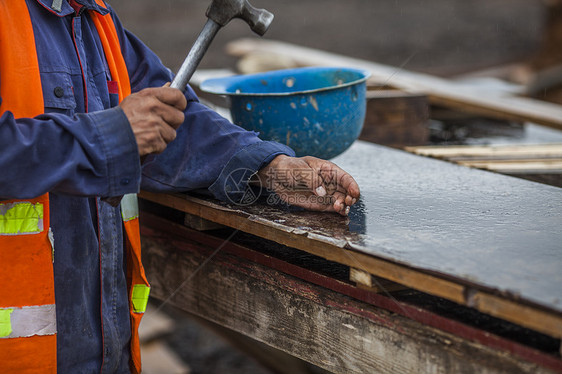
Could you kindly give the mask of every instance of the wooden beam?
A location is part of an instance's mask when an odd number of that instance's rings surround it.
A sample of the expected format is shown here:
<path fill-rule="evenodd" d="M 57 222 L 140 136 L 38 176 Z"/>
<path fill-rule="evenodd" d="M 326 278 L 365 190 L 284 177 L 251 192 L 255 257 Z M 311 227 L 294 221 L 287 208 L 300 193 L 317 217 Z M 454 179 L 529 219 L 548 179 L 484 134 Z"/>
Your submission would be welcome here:
<path fill-rule="evenodd" d="M 393 292 L 408 289 L 400 284 L 378 277 L 373 276 L 369 273 L 359 269 L 354 268 L 350 268 L 350 280 L 356 283 L 357 287 L 366 290 L 373 292 L 379 293 L 383 293 L 387 294 Z"/>
<path fill-rule="evenodd" d="M 506 174 L 562 174 L 562 144 L 558 143 L 553 144 L 535 145 L 511 145 L 467 146 L 429 146 L 405 147 L 405 150 L 415 154 L 442 159 L 466 166 L 493 171 Z"/>
<path fill-rule="evenodd" d="M 366 96 L 367 100 L 366 118 L 359 139 L 375 143 L 396 147 L 401 147 L 409 145 L 422 145 L 427 143 L 429 136 L 428 119 L 429 121 L 429 106 L 427 96 L 419 94 L 406 93 L 395 90 L 376 90 L 372 91 L 368 91 Z"/>
<path fill-rule="evenodd" d="M 208 220 L 295 248 L 347 266 L 353 267 L 411 288 L 450 300 L 462 305 L 472 306 L 479 310 L 481 303 L 474 303 L 466 296 L 473 293 L 474 289 L 486 295 L 488 301 L 497 304 L 498 308 L 485 307 L 483 312 L 557 338 L 562 337 L 562 316 L 558 313 L 535 306 L 527 306 L 522 302 L 505 304 L 506 299 L 510 295 L 499 295 L 474 285 L 470 285 L 461 280 L 444 277 L 417 269 L 344 248 L 345 244 L 326 237 L 311 235 L 298 235 L 278 224 L 256 217 L 249 216 L 243 212 L 235 210 L 204 200 L 187 195 L 175 194 L 159 194 L 142 191 L 140 197 L 144 199 L 188 213 L 196 215 Z"/>
<path fill-rule="evenodd" d="M 488 170 L 506 174 L 527 173 L 551 173 L 562 174 L 562 159 L 537 159 L 535 160 L 464 160 L 456 161 L 458 164 L 471 167 Z"/>
<path fill-rule="evenodd" d="M 372 74 L 371 80 L 377 84 L 392 87 L 409 92 L 427 94 L 431 103 L 492 118 L 529 122 L 562 129 L 562 106 L 533 99 L 519 97 L 491 94 L 478 90 L 462 87 L 453 81 L 424 74 L 407 71 L 399 68 L 347 57 L 335 54 L 276 41 L 252 39 L 241 39 L 228 44 L 227 51 L 230 55 L 241 56 L 251 52 L 269 53 L 281 56 L 289 56 L 299 64 L 305 66 L 343 66 L 364 69 Z"/>
<path fill-rule="evenodd" d="M 197 216 L 185 212 L 184 223 L 186 226 L 198 231 L 202 231 L 213 230 L 219 229 L 223 227 L 222 225 L 209 221 Z"/>
<path fill-rule="evenodd" d="M 493 373 L 513 372 L 530 373 L 553 373 L 549 369 L 476 343 L 468 341 L 401 316 L 301 280 L 273 269 L 237 257 L 223 251 L 215 255 L 211 261 L 206 261 L 215 249 L 187 239 L 181 241 L 181 251 L 167 238 L 158 239 L 144 236 L 143 241 L 143 258 L 152 289 L 151 296 L 218 324 L 253 338 L 332 372 L 361 373 L 371 372 L 386 373 L 437 372 L 435 371 Z"/>
<path fill-rule="evenodd" d="M 462 157 L 481 157 L 485 158 L 496 157 L 517 157 L 522 158 L 553 157 L 562 158 L 562 143 L 553 143 L 549 144 L 535 144 L 509 145 L 463 146 L 420 146 L 404 147 L 407 151 L 415 154 L 439 158 Z"/>
<path fill-rule="evenodd" d="M 351 269 L 350 267 L 350 279 L 351 281 L 356 283 L 367 287 L 371 287 L 373 286 L 371 276 L 372 278 L 371 274 L 362 270 L 358 269 L 352 267 Z"/>

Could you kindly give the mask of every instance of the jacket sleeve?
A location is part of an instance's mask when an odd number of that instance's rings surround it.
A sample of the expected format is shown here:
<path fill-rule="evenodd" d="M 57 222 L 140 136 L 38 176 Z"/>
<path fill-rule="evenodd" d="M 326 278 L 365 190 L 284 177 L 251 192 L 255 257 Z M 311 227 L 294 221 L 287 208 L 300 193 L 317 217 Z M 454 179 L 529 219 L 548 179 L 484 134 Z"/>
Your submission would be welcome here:
<path fill-rule="evenodd" d="M 242 169 L 246 170 L 243 182 L 278 155 L 283 154 L 294 156 L 293 150 L 286 146 L 273 142 L 262 141 L 256 133 L 245 130 L 235 125 L 201 103 L 189 85 L 185 93 L 188 103 L 185 113 L 185 121 L 178 130 L 177 137 L 162 154 L 148 157 L 142 168 L 141 188 L 156 192 L 175 192 L 206 188 L 218 199 L 238 199 L 231 191 L 233 186 L 229 186 L 233 172 Z M 123 28 L 117 16 L 112 13 L 120 39 L 122 51 L 127 65 L 133 92 L 149 87 L 161 86 L 172 80 L 173 75 L 161 62 L 157 56 L 135 36 Z"/>
<path fill-rule="evenodd" d="M 58 113 L 44 114 L 34 118 L 15 118 L 11 112 L 7 111 L 0 117 L 0 199 L 19 199 L 36 197 L 48 192 L 55 192 L 83 196 L 117 196 L 129 193 L 137 192 L 140 181 L 140 163 L 135 140 L 131 129 L 125 116 L 120 107 L 109 110 L 87 114 L 78 114 L 71 117 Z"/>

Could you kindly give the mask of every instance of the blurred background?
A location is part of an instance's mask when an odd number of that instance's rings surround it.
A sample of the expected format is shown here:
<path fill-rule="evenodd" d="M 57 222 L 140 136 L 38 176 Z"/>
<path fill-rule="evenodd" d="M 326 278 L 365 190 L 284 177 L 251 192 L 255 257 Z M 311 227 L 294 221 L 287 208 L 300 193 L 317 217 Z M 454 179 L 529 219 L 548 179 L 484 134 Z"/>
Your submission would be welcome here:
<path fill-rule="evenodd" d="M 543 2 L 538 0 L 329 0 L 253 0 L 253 6 L 265 8 L 275 14 L 275 20 L 264 38 L 279 40 L 391 65 L 400 66 L 406 62 L 407 69 L 445 76 L 531 58 L 538 52 L 543 32 L 546 8 Z M 159 55 L 167 66 L 176 72 L 206 20 L 205 12 L 210 0 L 122 0 L 109 2 L 117 11 L 126 27 L 138 36 Z M 224 44 L 234 39 L 253 36 L 247 25 L 238 19 L 219 33 L 201 64 L 201 68 L 234 68 L 235 59 L 224 54 Z"/>
<path fill-rule="evenodd" d="M 275 14 L 275 20 L 264 38 L 282 41 L 411 70 L 443 77 L 455 77 L 476 71 L 509 66 L 508 77 L 515 82 L 525 84 L 534 77 L 531 72 L 562 65 L 562 45 L 556 43 L 562 39 L 562 27 L 556 30 L 551 27 L 557 18 L 562 25 L 562 12 L 558 0 L 256 0 L 251 0 L 254 6 L 267 9 Z M 281 373 L 266 357 L 276 357 L 282 363 L 282 354 L 248 341 L 243 338 L 166 306 L 154 314 L 154 305 L 142 324 L 145 373 Z M 125 27 L 142 39 L 175 73 L 178 69 L 206 21 L 205 12 L 210 0 L 112 0 L 108 1 L 120 16 Z M 237 19 L 219 32 L 199 68 L 236 70 L 237 60 L 224 52 L 225 43 L 239 38 L 254 37 L 246 24 Z M 318 373 L 322 371 L 300 362 L 286 358 L 285 369 L 294 365 L 294 373 Z"/>

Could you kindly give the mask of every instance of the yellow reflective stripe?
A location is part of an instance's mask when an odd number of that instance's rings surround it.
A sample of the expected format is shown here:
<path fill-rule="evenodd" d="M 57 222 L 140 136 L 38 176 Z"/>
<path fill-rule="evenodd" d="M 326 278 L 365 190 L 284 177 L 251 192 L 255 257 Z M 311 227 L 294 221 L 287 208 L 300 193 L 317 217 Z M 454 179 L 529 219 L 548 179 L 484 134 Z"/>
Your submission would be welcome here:
<path fill-rule="evenodd" d="M 10 335 L 12 331 L 11 323 L 11 319 L 10 316 L 13 311 L 13 309 L 0 309 L 0 338 L 6 337 Z"/>
<path fill-rule="evenodd" d="M 0 235 L 11 235 L 37 233 L 43 231 L 43 204 L 39 203 L 33 204 L 29 202 L 16 202 L 18 203 L 0 204 Z"/>
<path fill-rule="evenodd" d="M 132 295 L 132 300 L 133 308 L 134 312 L 139 313 L 144 313 L 146 310 L 148 300 L 150 291 L 150 287 L 143 284 L 137 284 L 133 286 Z"/>
<path fill-rule="evenodd" d="M 121 209 L 122 217 L 124 222 L 129 221 L 133 219 L 138 218 L 139 214 L 137 195 L 135 194 L 128 194 L 122 197 L 121 204 Z"/>
<path fill-rule="evenodd" d="M 0 339 L 5 338 L 12 338 L 29 337 L 37 335 L 52 335 L 56 334 L 56 309 L 54 304 L 46 304 L 48 305 L 31 306 L 27 306 L 19 308 L 13 307 L 0 309 Z"/>

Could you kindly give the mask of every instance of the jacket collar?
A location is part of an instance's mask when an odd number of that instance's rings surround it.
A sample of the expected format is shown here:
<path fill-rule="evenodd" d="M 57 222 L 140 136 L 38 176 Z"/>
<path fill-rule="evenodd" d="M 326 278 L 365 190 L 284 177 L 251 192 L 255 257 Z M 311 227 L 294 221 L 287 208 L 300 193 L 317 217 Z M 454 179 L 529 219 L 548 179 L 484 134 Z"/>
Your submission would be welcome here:
<path fill-rule="evenodd" d="M 72 6 L 68 2 L 68 0 L 62 0 L 60 11 L 52 8 L 53 4 L 53 0 L 36 0 L 39 4 L 52 13 L 60 17 L 63 17 L 74 13 L 75 11 Z M 105 5 L 101 6 L 94 0 L 76 0 L 76 2 L 84 6 L 88 10 L 93 10 L 103 15 L 109 13 L 108 9 Z"/>

